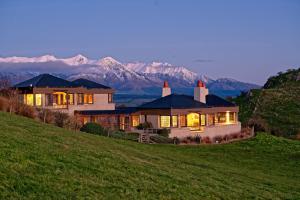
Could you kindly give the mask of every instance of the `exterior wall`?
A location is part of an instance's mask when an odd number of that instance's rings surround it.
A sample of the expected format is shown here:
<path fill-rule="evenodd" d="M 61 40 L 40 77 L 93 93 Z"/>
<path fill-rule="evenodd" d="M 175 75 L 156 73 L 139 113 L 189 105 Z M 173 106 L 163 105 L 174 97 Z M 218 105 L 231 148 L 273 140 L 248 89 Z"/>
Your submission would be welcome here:
<path fill-rule="evenodd" d="M 159 117 L 158 115 L 147 115 L 147 122 L 150 122 L 152 125 L 154 129 L 156 129 L 160 128 Z"/>
<path fill-rule="evenodd" d="M 178 138 L 184 138 L 190 136 L 195 137 L 193 136 L 207 137 L 205 136 L 212 138 L 216 136 L 222 136 L 234 133 L 238 133 L 241 132 L 241 123 L 239 122 L 235 124 L 217 125 L 208 127 L 204 127 L 204 131 L 190 131 L 189 128 L 186 127 L 182 128 L 171 128 L 171 132 L 169 136 L 171 138 L 177 137 Z"/>

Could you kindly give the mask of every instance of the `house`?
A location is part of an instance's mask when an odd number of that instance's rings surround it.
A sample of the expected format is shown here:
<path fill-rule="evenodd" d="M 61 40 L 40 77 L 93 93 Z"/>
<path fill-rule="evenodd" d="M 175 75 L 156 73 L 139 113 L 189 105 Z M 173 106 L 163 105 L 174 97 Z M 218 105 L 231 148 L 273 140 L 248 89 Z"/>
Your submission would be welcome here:
<path fill-rule="evenodd" d="M 233 133 L 239 133 L 241 130 L 241 124 L 238 120 L 238 115 L 239 107 L 215 95 L 210 94 L 204 83 L 199 80 L 194 90 L 194 96 L 191 96 L 179 94 L 172 94 L 169 85 L 165 81 L 162 90 L 162 97 L 153 101 L 141 105 L 137 107 L 121 108 L 114 110 L 88 110 L 76 111 L 76 114 L 85 122 L 89 121 L 101 124 L 102 126 L 129 131 L 140 131 L 135 128 L 141 123 L 147 122 L 151 124 L 153 129 L 166 129 L 170 130 L 169 137 L 173 138 L 174 137 L 181 138 L 198 135 L 203 136 L 213 137 L 217 135 L 225 135 Z"/>
<path fill-rule="evenodd" d="M 74 111 L 87 110 L 115 110 L 115 105 L 113 102 L 113 95 L 114 91 L 112 88 L 84 79 L 79 79 L 72 81 L 68 81 L 54 76 L 49 74 L 42 74 L 26 81 L 19 83 L 14 86 L 19 92 L 19 101 L 23 102 L 28 105 L 34 106 L 40 108 L 44 108 L 53 110 L 57 110 L 68 113 L 70 115 L 74 115 Z"/>
<path fill-rule="evenodd" d="M 204 83 L 199 80 L 195 87 L 193 96 L 178 94 L 172 94 L 168 83 L 165 81 L 162 89 L 162 97 L 150 102 L 141 105 L 137 107 L 127 107 L 115 109 L 115 105 L 113 102 L 113 97 L 114 89 L 85 79 L 78 79 L 73 81 L 69 81 L 47 74 L 43 74 L 18 84 L 14 86 L 19 92 L 19 99 L 27 105 L 54 110 L 58 110 L 78 117 L 83 123 L 92 122 L 98 123 L 107 128 L 138 132 L 145 131 L 136 129 L 138 125 L 146 122 L 151 125 L 153 129 L 168 129 L 170 133 L 169 137 L 183 138 L 189 136 L 194 136 L 198 135 L 203 136 L 213 137 L 217 135 L 224 135 L 234 133 L 239 133 L 241 130 L 241 124 L 238 120 L 239 107 L 215 95 L 210 94 Z"/>

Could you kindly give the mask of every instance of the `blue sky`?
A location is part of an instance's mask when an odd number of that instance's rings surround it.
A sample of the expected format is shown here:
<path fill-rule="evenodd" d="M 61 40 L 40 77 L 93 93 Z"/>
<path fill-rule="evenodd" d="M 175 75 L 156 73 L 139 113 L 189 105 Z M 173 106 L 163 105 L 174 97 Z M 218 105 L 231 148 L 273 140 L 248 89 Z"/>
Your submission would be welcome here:
<path fill-rule="evenodd" d="M 0 0 L 0 56 L 38 56 L 44 54 L 52 54 L 58 57 L 66 57 L 75 55 L 80 53 L 90 58 L 95 59 L 106 56 L 111 56 L 123 62 L 136 61 L 159 61 L 168 62 L 175 65 L 183 65 L 198 73 L 207 75 L 214 78 L 223 77 L 235 78 L 239 80 L 263 84 L 269 76 L 283 70 L 300 67 L 300 0 L 294 0 L 194 0 L 72 0 Z"/>

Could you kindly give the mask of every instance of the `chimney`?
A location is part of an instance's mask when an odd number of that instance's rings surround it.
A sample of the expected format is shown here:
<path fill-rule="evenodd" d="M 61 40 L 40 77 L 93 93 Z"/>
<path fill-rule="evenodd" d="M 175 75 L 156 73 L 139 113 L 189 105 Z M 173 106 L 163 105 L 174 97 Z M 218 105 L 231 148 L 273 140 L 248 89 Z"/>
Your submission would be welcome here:
<path fill-rule="evenodd" d="M 162 90 L 162 97 L 163 97 L 167 96 L 171 94 L 171 88 L 169 86 L 167 81 L 164 81 L 164 84 Z"/>
<path fill-rule="evenodd" d="M 194 100 L 204 103 L 206 103 L 206 94 L 207 96 L 209 92 L 208 91 L 208 90 L 205 85 L 201 80 L 198 80 L 196 87 L 194 89 Z"/>

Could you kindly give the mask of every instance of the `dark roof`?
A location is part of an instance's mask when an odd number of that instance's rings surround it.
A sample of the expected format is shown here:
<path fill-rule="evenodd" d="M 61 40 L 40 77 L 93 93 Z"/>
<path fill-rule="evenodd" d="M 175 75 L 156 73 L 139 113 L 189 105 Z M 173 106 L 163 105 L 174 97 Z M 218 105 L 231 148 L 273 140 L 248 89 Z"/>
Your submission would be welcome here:
<path fill-rule="evenodd" d="M 84 87 L 88 89 L 96 88 L 107 89 L 111 89 L 111 88 L 95 82 L 85 79 L 78 79 L 71 82 L 67 80 L 62 79 L 49 74 L 42 74 L 37 76 L 23 82 L 17 84 L 13 87 L 19 88 L 36 87 L 42 87 L 57 88 L 76 87 L 80 87 L 80 86 Z"/>
<path fill-rule="evenodd" d="M 118 108 L 115 110 L 90 110 L 74 111 L 77 113 L 84 115 L 93 115 L 110 114 L 129 114 L 133 113 L 137 111 L 137 108 L 135 107 L 127 107 L 123 108 Z"/>
<path fill-rule="evenodd" d="M 73 84 L 69 81 L 59 78 L 49 74 L 42 74 L 40 75 L 35 77 L 20 83 L 16 84 L 14 87 L 18 88 L 35 87 L 73 87 Z"/>
<path fill-rule="evenodd" d="M 236 105 L 222 98 L 212 94 L 210 94 L 206 96 L 206 105 L 212 107 L 231 107 L 236 106 Z"/>
<path fill-rule="evenodd" d="M 194 100 L 193 96 L 184 95 L 174 94 L 170 94 L 172 95 L 165 96 L 151 102 L 143 104 L 138 108 L 143 109 L 176 109 L 195 108 L 204 108 L 209 107 L 205 104 Z"/>
<path fill-rule="evenodd" d="M 111 89 L 110 87 L 94 82 L 86 79 L 80 78 L 82 79 L 79 79 L 72 81 L 72 83 L 78 86 L 86 87 L 88 89 L 98 88 L 105 89 Z"/>

